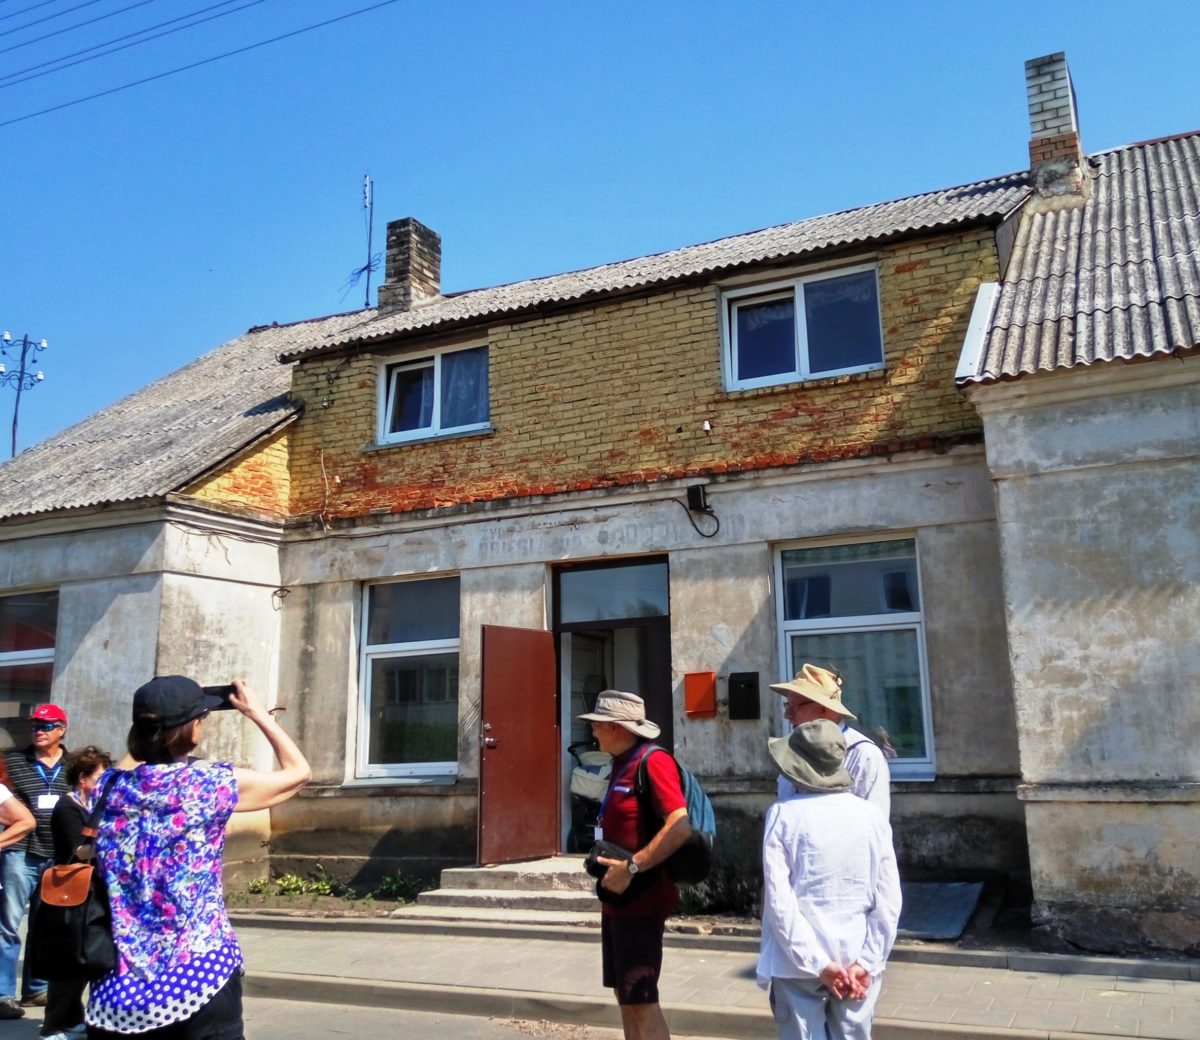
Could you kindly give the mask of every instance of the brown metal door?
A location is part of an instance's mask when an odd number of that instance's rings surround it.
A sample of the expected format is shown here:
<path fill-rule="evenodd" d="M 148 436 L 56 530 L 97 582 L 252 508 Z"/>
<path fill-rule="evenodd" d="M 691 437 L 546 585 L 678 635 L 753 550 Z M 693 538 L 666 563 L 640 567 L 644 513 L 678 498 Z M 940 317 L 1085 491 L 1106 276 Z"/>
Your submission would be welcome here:
<path fill-rule="evenodd" d="M 559 737 L 554 640 L 551 632 L 484 625 L 482 629 L 481 743 L 478 851 L 480 863 L 500 863 L 553 855 L 559 848 Z"/>

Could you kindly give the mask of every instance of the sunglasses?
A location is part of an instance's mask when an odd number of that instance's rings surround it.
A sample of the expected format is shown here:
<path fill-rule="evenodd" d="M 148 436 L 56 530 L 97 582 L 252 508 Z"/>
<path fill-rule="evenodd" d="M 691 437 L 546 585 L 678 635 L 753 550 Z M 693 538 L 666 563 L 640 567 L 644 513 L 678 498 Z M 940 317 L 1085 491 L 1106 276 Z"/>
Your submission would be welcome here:
<path fill-rule="evenodd" d="M 30 727 L 33 732 L 49 732 L 63 725 L 62 723 L 56 722 L 47 722 L 39 721 L 30 723 Z"/>

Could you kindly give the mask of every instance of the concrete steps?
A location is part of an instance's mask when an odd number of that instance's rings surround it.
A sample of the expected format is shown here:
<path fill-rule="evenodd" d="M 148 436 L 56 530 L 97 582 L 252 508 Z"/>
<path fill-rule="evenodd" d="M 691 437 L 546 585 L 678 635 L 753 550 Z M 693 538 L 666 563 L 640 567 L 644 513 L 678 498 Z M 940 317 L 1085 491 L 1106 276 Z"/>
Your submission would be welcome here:
<path fill-rule="evenodd" d="M 599 919 L 599 904 L 594 895 L 594 883 L 582 868 L 583 856 L 562 856 L 517 863 L 446 869 L 441 872 L 441 888 L 419 894 L 416 905 L 398 910 L 394 916 L 465 921 L 484 919 L 493 921 L 507 919 L 513 922 L 578 925 Z"/>

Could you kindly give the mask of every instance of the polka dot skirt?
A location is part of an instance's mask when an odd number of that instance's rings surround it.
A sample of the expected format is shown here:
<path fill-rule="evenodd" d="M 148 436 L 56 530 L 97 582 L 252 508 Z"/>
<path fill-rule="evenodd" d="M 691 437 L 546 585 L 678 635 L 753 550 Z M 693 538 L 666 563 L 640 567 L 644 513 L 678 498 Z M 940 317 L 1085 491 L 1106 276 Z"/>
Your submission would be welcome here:
<path fill-rule="evenodd" d="M 196 957 L 188 963 L 175 965 L 153 979 L 148 979 L 131 972 L 109 974 L 93 986 L 87 1008 L 86 1019 L 88 1025 L 117 1033 L 136 1034 L 170 1025 L 191 1018 L 216 994 L 242 965 L 241 950 L 234 944 Z"/>

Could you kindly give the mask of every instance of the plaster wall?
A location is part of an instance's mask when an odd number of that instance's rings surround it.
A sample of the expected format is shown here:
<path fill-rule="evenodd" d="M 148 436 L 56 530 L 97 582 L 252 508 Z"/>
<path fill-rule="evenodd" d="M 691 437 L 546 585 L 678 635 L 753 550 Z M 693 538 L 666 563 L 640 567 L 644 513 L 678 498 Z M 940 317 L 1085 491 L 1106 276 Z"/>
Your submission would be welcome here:
<path fill-rule="evenodd" d="M 707 777 L 754 776 L 773 781 L 774 770 L 766 752 L 766 738 L 781 731 L 780 699 L 766 685 L 778 679 L 775 609 L 771 591 L 772 553 L 767 543 L 676 551 L 669 555 L 671 610 L 671 657 L 675 712 L 674 725 L 676 755 L 690 768 Z M 760 673 L 760 720 L 731 720 L 728 716 L 728 674 L 749 671 Z M 718 707 L 717 716 L 688 718 L 684 711 L 683 680 L 686 672 L 717 672 Z"/>
<path fill-rule="evenodd" d="M 916 536 L 920 552 L 938 756 L 952 775 L 1008 777 L 982 792 L 977 816 L 1007 835 L 1018 806 L 1013 792 L 1016 756 L 999 601 L 998 555 L 992 493 L 978 450 L 964 450 L 948 456 L 930 454 L 902 463 L 855 464 L 709 484 L 710 501 L 721 522 L 720 534 L 708 540 L 697 533 L 680 507 L 681 487 L 659 488 L 642 494 L 597 492 L 515 510 L 484 507 L 456 515 L 376 519 L 374 526 L 333 529 L 321 538 L 292 540 L 282 553 L 282 575 L 289 591 L 284 608 L 281 685 L 297 689 L 306 706 L 296 731 L 317 772 L 311 794 L 277 813 L 273 848 L 307 856 L 363 844 L 346 836 L 366 797 L 388 821 L 388 856 L 473 853 L 477 765 L 480 626 L 486 623 L 541 628 L 547 626 L 549 577 L 554 562 L 666 552 L 669 558 L 676 745 L 682 760 L 711 782 L 714 799 L 769 800 L 774 778 L 765 753 L 765 739 L 783 730 L 779 700 L 766 686 L 780 677 L 772 568 L 775 543 L 869 534 Z M 460 757 L 458 780 L 435 785 L 353 779 L 360 591 L 365 582 L 455 572 L 461 576 Z M 731 671 L 757 671 L 761 678 L 761 719 L 733 722 L 727 718 L 727 678 Z M 682 675 L 695 670 L 717 671 L 720 708 L 717 718 L 684 717 Z M 954 855 L 953 868 L 969 871 L 977 850 L 930 835 L 955 827 L 952 811 L 913 812 L 933 822 L 914 831 L 914 845 L 937 841 Z M 1011 872 L 1024 864 L 1025 850 L 1006 838 L 989 846 L 1004 849 Z M 903 787 L 937 799 L 941 779 Z M 313 808 L 316 796 L 333 800 Z"/>
<path fill-rule="evenodd" d="M 1117 382 L 1108 394 L 1083 400 L 1032 402 L 1002 414 L 986 414 L 989 461 L 996 476 L 1004 559 L 1004 576 L 1023 775 L 1029 783 L 1200 781 L 1200 744 L 1193 738 L 1200 724 L 1200 652 L 1192 623 L 1200 603 L 1200 381 L 1188 385 L 1122 390 Z"/>
<path fill-rule="evenodd" d="M 1200 951 L 1200 873 L 1195 856 L 1197 810 L 1200 806 L 1200 699 L 1200 649 L 1193 634 L 1200 594 L 1200 363 L 1171 361 L 1061 373 L 974 392 L 985 426 L 989 464 L 996 478 L 1007 616 L 1036 918 L 1048 939 L 1103 952 L 1128 952 L 1150 948 Z"/>
<path fill-rule="evenodd" d="M 95 744 L 119 759 L 124 752 L 133 691 L 155 674 L 156 636 L 162 609 L 161 579 L 156 574 L 144 574 L 125 577 L 67 582 L 59 585 L 59 606 L 52 697 L 67 710 L 70 724 L 66 741 L 69 748 Z"/>
<path fill-rule="evenodd" d="M 250 540 L 231 531 L 205 530 L 200 521 L 167 522 L 160 520 L 68 533 L 52 532 L 0 541 L 0 572 L 6 590 L 57 587 L 59 602 L 52 697 L 64 706 L 71 720 L 67 746 L 95 743 L 119 758 L 124 752 L 132 692 L 154 674 L 183 673 L 214 683 L 246 675 L 266 704 L 274 704 L 279 643 L 277 605 L 270 592 L 278 586 L 277 547 L 268 540 Z M 264 739 L 238 715 L 217 712 L 206 723 L 202 752 L 209 758 L 269 769 L 274 759 Z M 229 827 L 226 862 L 235 875 L 265 869 L 263 843 L 269 835 L 268 813 L 239 814 Z"/>

